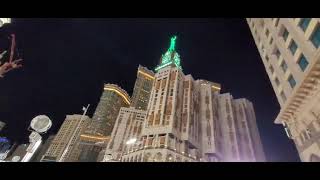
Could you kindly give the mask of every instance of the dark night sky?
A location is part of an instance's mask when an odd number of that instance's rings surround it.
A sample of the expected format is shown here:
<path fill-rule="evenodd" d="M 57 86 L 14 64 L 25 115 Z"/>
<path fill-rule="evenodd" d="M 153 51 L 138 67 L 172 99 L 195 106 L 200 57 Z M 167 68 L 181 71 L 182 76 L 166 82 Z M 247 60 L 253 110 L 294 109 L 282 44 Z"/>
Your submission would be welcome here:
<path fill-rule="evenodd" d="M 169 39 L 174 33 L 178 36 L 176 48 L 182 59 L 182 66 L 185 74 L 191 74 L 195 79 L 199 78 L 221 83 L 223 92 L 230 92 L 234 98 L 245 97 L 254 103 L 258 125 L 268 161 L 299 161 L 293 142 L 288 139 L 282 126 L 274 124 L 273 122 L 280 108 L 272 88 L 247 24 L 244 19 L 13 19 L 13 24 L 9 28 L 16 33 L 19 52 L 24 59 L 23 68 L 8 73 L 4 79 L 0 79 L 0 120 L 9 124 L 2 134 L 18 142 L 27 142 L 29 133 L 27 128 L 32 118 L 41 114 L 47 114 L 53 121 L 53 125 L 48 134 L 53 134 L 57 132 L 67 114 L 81 113 L 82 106 L 92 104 L 89 115 L 92 115 L 101 95 L 103 83 L 116 83 L 126 90 L 131 95 L 134 84 L 138 63 L 152 70 L 159 61 L 160 57 L 167 49 L 169 45 Z"/>

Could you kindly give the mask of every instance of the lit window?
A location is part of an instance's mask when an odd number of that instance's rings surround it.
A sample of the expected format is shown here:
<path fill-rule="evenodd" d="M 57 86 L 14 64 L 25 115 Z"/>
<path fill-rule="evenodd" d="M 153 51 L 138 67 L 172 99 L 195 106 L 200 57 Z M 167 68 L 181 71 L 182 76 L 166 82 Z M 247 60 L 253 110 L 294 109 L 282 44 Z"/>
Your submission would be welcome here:
<path fill-rule="evenodd" d="M 293 55 L 294 55 L 297 49 L 297 45 L 294 40 L 292 40 L 290 46 L 289 47 L 292 54 Z"/>
<path fill-rule="evenodd" d="M 296 84 L 296 82 L 292 75 L 290 75 L 288 79 L 289 85 L 290 83 L 291 88 L 294 88 Z"/>
<path fill-rule="evenodd" d="M 287 40 L 289 33 L 286 28 L 285 30 L 284 28 L 283 34 L 282 32 L 282 36 L 285 42 Z"/>
<path fill-rule="evenodd" d="M 317 25 L 315 30 L 310 38 L 313 44 L 316 48 L 318 48 L 320 44 L 320 26 L 319 24 Z"/>
<path fill-rule="evenodd" d="M 286 71 L 288 67 L 286 63 L 285 62 L 284 60 L 281 64 L 281 69 L 282 67 L 283 72 L 287 72 Z"/>
<path fill-rule="evenodd" d="M 304 71 L 308 65 L 309 64 L 305 56 L 302 54 L 298 61 L 298 63 L 302 71 Z"/>
<path fill-rule="evenodd" d="M 283 101 L 286 101 L 286 97 L 283 91 L 280 93 L 280 94 Z"/>
<path fill-rule="evenodd" d="M 303 31 L 307 31 L 306 30 L 311 20 L 311 18 L 302 18 L 299 24 L 299 25 Z"/>
<path fill-rule="evenodd" d="M 280 83 L 278 78 L 276 76 L 275 81 L 277 86 L 279 86 Z"/>

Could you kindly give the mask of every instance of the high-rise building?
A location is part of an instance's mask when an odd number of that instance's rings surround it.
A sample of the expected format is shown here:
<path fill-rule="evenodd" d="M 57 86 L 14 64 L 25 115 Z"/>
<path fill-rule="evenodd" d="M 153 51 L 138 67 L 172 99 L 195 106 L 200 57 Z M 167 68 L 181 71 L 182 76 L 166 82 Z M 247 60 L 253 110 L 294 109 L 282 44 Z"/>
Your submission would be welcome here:
<path fill-rule="evenodd" d="M 80 146 L 81 152 L 79 160 L 84 162 L 89 161 L 96 161 L 99 154 L 101 150 L 103 150 L 106 146 L 113 129 L 118 114 L 121 107 L 130 107 L 130 100 L 129 96 L 125 90 L 114 84 L 105 84 L 103 93 L 101 97 L 98 105 L 93 116 L 92 121 L 81 135 L 79 146 Z"/>
<path fill-rule="evenodd" d="M 112 135 L 118 142 L 109 143 L 108 148 L 113 148 L 113 152 L 106 152 L 106 155 L 112 155 L 114 159 L 119 159 L 124 162 L 141 161 L 167 161 L 171 162 L 175 161 L 180 162 L 184 161 L 188 162 L 203 161 L 260 161 L 256 156 L 261 155 L 261 161 L 265 160 L 263 154 L 254 154 L 254 149 L 259 149 L 258 152 L 262 149 L 259 135 L 256 134 L 257 127 L 255 125 L 253 132 L 248 130 L 250 122 L 255 122 L 255 118 L 253 110 L 250 106 L 250 102 L 243 99 L 235 101 L 230 94 L 219 94 L 221 89 L 220 84 L 204 80 L 194 80 L 191 75 L 184 75 L 180 62 L 180 56 L 175 50 L 175 43 L 176 37 L 172 37 L 169 50 L 162 56 L 160 64 L 156 67 L 156 71 L 147 110 L 141 132 L 137 131 L 131 134 L 132 128 L 128 120 L 135 110 L 122 109 L 124 112 L 118 116 L 119 126 L 116 125 Z M 251 114 L 245 117 L 235 118 L 237 110 L 233 110 L 233 106 L 240 107 Z M 236 123 L 243 120 L 245 123 L 239 134 Z M 244 137 L 247 141 L 237 141 L 238 136 Z M 245 149 L 243 143 L 251 146 Z"/>
<path fill-rule="evenodd" d="M 34 156 L 31 160 L 31 162 L 40 162 L 42 157 L 43 157 L 43 156 L 47 151 L 51 144 L 54 139 L 55 135 L 50 135 L 47 139 L 39 148 L 38 152 L 36 152 Z"/>
<path fill-rule="evenodd" d="M 218 100 L 217 104 L 219 120 L 219 127 L 223 137 L 217 137 L 217 141 L 223 141 L 220 143 L 222 146 L 222 152 L 220 152 L 222 155 L 221 159 L 224 161 L 246 161 L 244 162 L 253 161 L 265 161 L 265 157 L 257 126 L 256 121 L 255 115 L 252 103 L 246 99 L 243 98 L 239 99 L 234 99 L 230 93 L 226 93 L 217 95 Z"/>
<path fill-rule="evenodd" d="M 144 120 L 146 116 L 146 111 L 136 109 L 133 107 L 128 108 L 124 107 L 122 107 L 118 115 L 113 131 L 111 135 L 111 138 L 106 149 L 105 154 L 106 156 L 110 155 L 112 156 L 114 160 L 120 160 L 123 153 L 127 151 L 128 148 L 126 144 L 129 140 L 134 138 L 136 139 L 140 138 L 140 136 Z M 106 161 L 107 156 L 103 161 Z"/>
<path fill-rule="evenodd" d="M 275 121 L 276 124 L 283 124 L 288 137 L 294 141 L 302 161 L 320 161 L 320 102 L 319 90 L 320 70 L 320 18 L 248 18 L 247 20 L 264 65 L 280 105 L 281 109 Z"/>
<path fill-rule="evenodd" d="M 7 123 L 5 123 L 1 121 L 0 122 L 0 133 L 2 131 L 6 124 Z"/>
<path fill-rule="evenodd" d="M 76 145 L 80 137 L 80 134 L 83 130 L 90 123 L 90 119 L 88 116 L 84 116 L 81 120 L 82 115 L 79 115 L 75 114 L 73 115 L 67 115 L 57 134 L 55 136 L 46 152 L 41 159 L 42 162 L 46 162 L 51 161 L 55 162 L 60 161 L 61 157 L 65 152 L 64 159 L 61 161 L 76 161 L 79 155 L 79 153 L 77 153 L 72 150 Z M 71 143 L 68 142 L 71 141 Z"/>
<path fill-rule="evenodd" d="M 147 109 L 148 103 L 150 96 L 152 86 L 154 78 L 154 72 L 152 71 L 147 69 L 147 68 L 140 65 L 139 65 L 137 73 L 137 78 L 135 83 L 131 100 L 131 107 L 135 107 L 137 109 L 145 110 Z"/>

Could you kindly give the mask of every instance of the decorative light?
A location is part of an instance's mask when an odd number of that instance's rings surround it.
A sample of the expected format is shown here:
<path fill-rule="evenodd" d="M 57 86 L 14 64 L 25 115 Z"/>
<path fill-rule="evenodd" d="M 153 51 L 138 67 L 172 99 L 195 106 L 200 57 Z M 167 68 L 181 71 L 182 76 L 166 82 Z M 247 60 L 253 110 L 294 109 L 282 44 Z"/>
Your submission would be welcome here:
<path fill-rule="evenodd" d="M 154 77 L 140 70 L 138 70 L 138 74 L 139 73 L 151 79 L 154 79 Z"/>
<path fill-rule="evenodd" d="M 109 136 L 105 137 L 102 137 L 90 135 L 81 134 L 80 137 L 92 139 L 99 140 L 107 140 L 111 138 Z"/>
<path fill-rule="evenodd" d="M 221 90 L 221 88 L 217 86 L 212 86 L 213 89 Z"/>
<path fill-rule="evenodd" d="M 163 64 L 155 68 L 155 71 L 157 71 L 173 63 L 174 62 L 169 62 L 164 64 Z"/>
<path fill-rule="evenodd" d="M 170 46 L 167 52 L 162 56 L 162 60 L 160 65 L 154 69 L 157 71 L 169 65 L 174 64 L 176 65 L 176 67 L 182 70 L 180 63 L 180 58 L 179 54 L 175 52 L 175 47 L 176 39 L 177 37 L 175 36 L 171 38 Z"/>
<path fill-rule="evenodd" d="M 105 87 L 104 90 L 114 91 L 115 92 L 123 98 L 124 98 L 125 102 L 130 105 L 130 101 L 128 99 L 123 93 L 118 90 L 114 88 L 111 88 Z"/>

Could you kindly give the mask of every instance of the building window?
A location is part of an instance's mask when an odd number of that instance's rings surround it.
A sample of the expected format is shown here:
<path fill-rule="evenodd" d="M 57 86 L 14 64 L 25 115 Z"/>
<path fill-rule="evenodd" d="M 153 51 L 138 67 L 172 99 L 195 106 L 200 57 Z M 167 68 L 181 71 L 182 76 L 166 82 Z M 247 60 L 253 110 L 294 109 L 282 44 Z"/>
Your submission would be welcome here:
<path fill-rule="evenodd" d="M 316 48 L 318 48 L 320 44 L 320 26 L 319 23 L 316 27 L 315 31 L 313 33 L 310 38 L 311 40 L 311 41 Z"/>
<path fill-rule="evenodd" d="M 289 47 L 292 54 L 293 55 L 294 55 L 297 49 L 297 45 L 294 40 L 292 40 L 290 46 Z"/>
<path fill-rule="evenodd" d="M 285 103 L 286 100 L 286 97 L 283 91 L 282 90 L 280 94 L 282 99 Z"/>
<path fill-rule="evenodd" d="M 275 54 L 278 59 L 279 59 L 280 55 L 280 52 L 278 48 L 275 50 Z"/>
<path fill-rule="evenodd" d="M 284 60 L 281 64 L 281 67 L 284 73 L 285 73 L 288 67 L 285 61 Z"/>
<path fill-rule="evenodd" d="M 292 75 L 290 75 L 288 79 L 289 85 L 290 83 L 291 88 L 294 88 L 296 84 L 296 82 Z"/>
<path fill-rule="evenodd" d="M 273 75 L 274 70 L 272 66 L 270 64 L 269 69 Z"/>
<path fill-rule="evenodd" d="M 267 38 L 269 35 L 269 31 L 270 30 L 266 29 L 266 34 Z"/>
<path fill-rule="evenodd" d="M 286 28 L 285 28 L 282 34 L 282 36 L 285 42 L 287 40 L 289 33 Z"/>
<path fill-rule="evenodd" d="M 269 58 L 267 54 L 265 58 L 268 63 L 269 59 Z"/>
<path fill-rule="evenodd" d="M 300 28 L 304 31 L 306 31 L 307 28 L 311 20 L 311 18 L 301 18 L 301 20 L 299 24 Z"/>
<path fill-rule="evenodd" d="M 302 54 L 298 61 L 299 66 L 302 71 L 304 71 L 308 65 L 309 64 L 305 56 Z"/>
<path fill-rule="evenodd" d="M 278 78 L 276 76 L 275 81 L 277 86 L 279 86 L 280 83 Z"/>
<path fill-rule="evenodd" d="M 273 41 L 273 40 L 272 36 L 270 39 L 270 43 L 268 44 L 272 45 Z"/>

